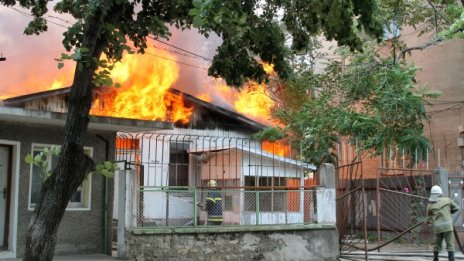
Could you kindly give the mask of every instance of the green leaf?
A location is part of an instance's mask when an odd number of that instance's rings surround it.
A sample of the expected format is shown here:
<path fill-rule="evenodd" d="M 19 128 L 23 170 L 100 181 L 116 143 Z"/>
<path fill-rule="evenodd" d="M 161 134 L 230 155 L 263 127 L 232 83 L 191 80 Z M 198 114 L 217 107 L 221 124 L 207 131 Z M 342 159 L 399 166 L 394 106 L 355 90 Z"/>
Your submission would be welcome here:
<path fill-rule="evenodd" d="M 104 86 L 112 86 L 113 84 L 113 82 L 111 78 L 107 77 L 103 78 L 102 77 L 102 82 Z"/>
<path fill-rule="evenodd" d="M 34 162 L 34 159 L 32 155 L 31 154 L 27 154 L 25 158 L 25 162 L 29 164 L 30 164 Z"/>
<path fill-rule="evenodd" d="M 189 15 L 192 16 L 196 16 L 200 14 L 200 10 L 198 9 L 192 9 L 189 11 Z"/>
<path fill-rule="evenodd" d="M 203 24 L 202 20 L 200 16 L 195 16 L 193 19 L 193 26 L 196 28 L 200 28 Z"/>
<path fill-rule="evenodd" d="M 40 162 L 42 161 L 42 157 L 43 155 L 44 154 L 40 153 L 34 157 L 34 161 L 35 163 Z"/>
<path fill-rule="evenodd" d="M 202 6 L 203 1 L 201 0 L 193 0 L 192 2 L 193 6 L 197 8 L 201 8 Z"/>
<path fill-rule="evenodd" d="M 104 167 L 107 169 L 111 169 L 113 167 L 113 163 L 109 161 L 105 161 L 104 163 Z"/>

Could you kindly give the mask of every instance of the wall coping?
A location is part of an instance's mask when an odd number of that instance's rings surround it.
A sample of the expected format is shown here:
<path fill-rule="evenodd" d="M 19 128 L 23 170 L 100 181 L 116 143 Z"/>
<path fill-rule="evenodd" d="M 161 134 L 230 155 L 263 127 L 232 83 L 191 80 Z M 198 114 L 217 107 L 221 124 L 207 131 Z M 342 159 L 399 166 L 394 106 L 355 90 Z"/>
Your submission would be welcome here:
<path fill-rule="evenodd" d="M 213 233 L 228 233 L 239 232 L 243 233 L 250 232 L 262 232 L 285 231 L 312 230 L 329 230 L 336 229 L 336 226 L 333 224 L 306 224 L 304 225 L 262 225 L 240 226 L 225 226 L 183 227 L 164 227 L 160 228 L 156 227 L 146 228 L 135 228 L 127 230 L 131 233 L 135 235 L 165 234 L 190 234 Z"/>

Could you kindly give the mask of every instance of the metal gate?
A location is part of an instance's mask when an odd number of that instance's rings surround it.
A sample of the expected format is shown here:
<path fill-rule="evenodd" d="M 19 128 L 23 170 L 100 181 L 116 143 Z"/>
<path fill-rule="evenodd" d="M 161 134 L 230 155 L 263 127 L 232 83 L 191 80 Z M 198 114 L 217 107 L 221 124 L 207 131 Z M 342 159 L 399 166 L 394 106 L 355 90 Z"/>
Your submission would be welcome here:
<path fill-rule="evenodd" d="M 426 210 L 428 197 L 427 193 L 432 183 L 433 172 L 428 170 L 406 169 L 380 169 L 376 178 L 367 178 L 363 177 L 361 161 L 351 164 L 337 167 L 338 176 L 337 193 L 337 226 L 339 233 L 340 257 L 347 257 L 355 253 L 364 255 L 364 260 L 368 260 L 369 251 L 380 250 L 389 250 L 396 252 L 424 251 L 430 249 L 433 237 L 431 228 L 425 223 L 427 216 Z"/>
<path fill-rule="evenodd" d="M 339 234 L 339 242 L 340 254 L 341 256 L 354 250 L 364 250 L 366 261 L 367 259 L 367 235 L 367 227 L 364 180 L 362 173 L 362 162 L 359 161 L 354 163 L 344 165 L 336 168 L 337 180 L 337 227 Z"/>
<path fill-rule="evenodd" d="M 463 246 L 464 240 L 464 225 L 464 214 L 463 210 L 464 204 L 464 196 L 463 192 L 464 186 L 464 162 L 461 162 L 457 167 L 455 171 L 449 174 L 448 184 L 448 188 L 449 198 L 455 201 L 455 202 L 459 207 L 459 211 L 453 215 L 453 219 L 454 223 L 456 240 L 457 245 L 462 252 L 464 249 L 464 244 Z"/>

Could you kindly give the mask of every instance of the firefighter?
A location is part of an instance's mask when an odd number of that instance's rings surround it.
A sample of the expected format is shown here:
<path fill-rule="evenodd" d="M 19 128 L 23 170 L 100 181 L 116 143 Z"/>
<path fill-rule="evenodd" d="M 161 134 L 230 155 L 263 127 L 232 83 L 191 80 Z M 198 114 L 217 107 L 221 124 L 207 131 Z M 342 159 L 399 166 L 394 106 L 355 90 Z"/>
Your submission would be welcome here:
<path fill-rule="evenodd" d="M 450 261 L 454 261 L 454 252 L 453 225 L 452 214 L 458 211 L 458 207 L 456 203 L 449 198 L 443 196 L 442 189 L 436 185 L 431 188 L 431 195 L 429 199 L 429 203 L 427 209 L 428 218 L 432 223 L 434 235 L 434 261 L 438 261 L 438 255 L 442 248 L 442 241 L 445 240 L 446 244 L 446 248 L 448 252 L 448 258 Z"/>
<path fill-rule="evenodd" d="M 210 189 L 208 193 L 207 192 L 206 205 L 206 210 L 208 215 L 207 220 L 207 224 L 210 225 L 221 225 L 223 221 L 222 200 L 221 194 L 216 188 L 217 184 L 215 180 L 211 180 L 208 182 L 208 186 Z"/>

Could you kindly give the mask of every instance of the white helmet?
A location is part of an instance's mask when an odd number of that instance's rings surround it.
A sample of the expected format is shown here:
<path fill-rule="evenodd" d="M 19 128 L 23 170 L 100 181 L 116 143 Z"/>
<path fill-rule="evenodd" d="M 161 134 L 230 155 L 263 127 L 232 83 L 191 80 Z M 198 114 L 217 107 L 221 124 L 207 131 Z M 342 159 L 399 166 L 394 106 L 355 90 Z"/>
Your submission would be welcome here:
<path fill-rule="evenodd" d="M 431 190 L 431 194 L 443 194 L 441 187 L 440 187 L 437 185 L 436 185 L 432 187 Z"/>
<path fill-rule="evenodd" d="M 207 185 L 209 186 L 207 187 L 216 187 L 217 185 L 216 181 L 214 180 L 209 180 Z"/>

